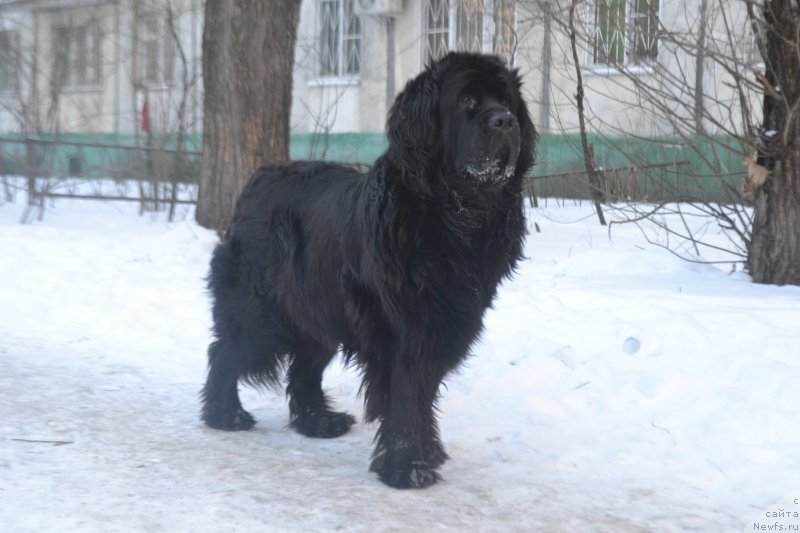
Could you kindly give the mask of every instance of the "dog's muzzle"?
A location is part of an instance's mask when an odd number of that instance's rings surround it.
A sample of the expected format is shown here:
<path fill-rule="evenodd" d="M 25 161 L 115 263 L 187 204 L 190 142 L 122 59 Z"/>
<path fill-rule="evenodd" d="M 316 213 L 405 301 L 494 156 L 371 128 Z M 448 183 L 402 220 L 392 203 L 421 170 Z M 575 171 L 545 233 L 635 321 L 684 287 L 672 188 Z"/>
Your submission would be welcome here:
<path fill-rule="evenodd" d="M 473 155 L 464 167 L 465 172 L 481 183 L 497 183 L 504 182 L 514 174 L 519 153 L 520 135 L 518 119 L 506 109 L 492 111 L 486 119 L 486 130 L 488 134 L 489 143 L 485 150 Z"/>

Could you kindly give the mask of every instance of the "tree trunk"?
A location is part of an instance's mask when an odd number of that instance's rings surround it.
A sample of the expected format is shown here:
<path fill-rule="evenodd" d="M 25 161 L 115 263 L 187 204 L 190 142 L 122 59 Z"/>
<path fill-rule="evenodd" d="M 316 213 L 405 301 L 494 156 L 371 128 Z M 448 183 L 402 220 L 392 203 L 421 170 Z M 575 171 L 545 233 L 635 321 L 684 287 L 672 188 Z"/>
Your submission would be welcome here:
<path fill-rule="evenodd" d="M 585 163 L 590 189 L 590 193 L 594 203 L 599 222 L 602 226 L 606 226 L 602 205 L 604 198 L 600 186 L 600 180 L 597 174 L 593 145 L 588 143 L 585 121 L 584 100 L 584 89 L 576 43 L 575 12 L 579 0 L 572 0 L 569 12 L 569 34 L 573 61 L 575 67 L 577 83 L 576 98 L 580 134 Z"/>
<path fill-rule="evenodd" d="M 765 146 L 761 147 L 759 163 L 772 170 L 764 186 L 755 192 L 753 228 L 748 248 L 748 269 L 754 281 L 760 283 L 800 285 L 800 126 L 798 122 L 800 118 L 800 3 L 795 0 L 766 0 L 764 7 L 764 35 L 766 39 L 765 75 L 761 78 L 765 87 L 763 128 L 767 133 Z"/>
<path fill-rule="evenodd" d="M 237 198 L 251 174 L 265 161 L 284 161 L 289 159 L 289 121 L 291 105 L 293 63 L 300 4 L 298 0 L 207 0 L 205 8 L 205 25 L 203 33 L 204 119 L 203 153 L 196 218 L 201 225 L 224 233 L 230 223 Z"/>

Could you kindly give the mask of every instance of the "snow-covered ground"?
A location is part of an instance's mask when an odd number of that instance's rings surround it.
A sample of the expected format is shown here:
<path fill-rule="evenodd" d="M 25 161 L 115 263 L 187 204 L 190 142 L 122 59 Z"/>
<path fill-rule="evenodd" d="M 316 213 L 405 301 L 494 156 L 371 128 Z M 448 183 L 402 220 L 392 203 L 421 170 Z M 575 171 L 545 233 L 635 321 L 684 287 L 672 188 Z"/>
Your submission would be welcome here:
<path fill-rule="evenodd" d="M 374 427 L 358 424 L 347 436 L 327 441 L 305 439 L 287 428 L 286 400 L 272 391 L 243 390 L 244 404 L 260 421 L 252 432 L 226 433 L 207 429 L 198 420 L 198 392 L 203 382 L 210 325 L 209 303 L 203 280 L 216 236 L 196 225 L 185 207 L 178 222 L 167 224 L 162 216 L 137 216 L 135 205 L 59 200 L 40 221 L 21 226 L 22 196 L 17 202 L 0 206 L 0 531 L 679 531 L 755 531 L 760 525 L 800 531 L 800 288 L 752 285 L 746 275 L 682 261 L 664 249 L 647 244 L 634 226 L 598 227 L 588 205 L 537 209 L 529 214 L 543 231 L 528 236 L 525 261 L 513 281 L 504 283 L 495 309 L 486 315 L 486 333 L 460 374 L 449 377 L 440 407 L 443 438 L 452 459 L 441 469 L 445 481 L 425 491 L 397 491 L 385 487 L 366 469 Z M 340 407 L 361 415 L 357 374 L 334 363 L 325 382 Z"/>

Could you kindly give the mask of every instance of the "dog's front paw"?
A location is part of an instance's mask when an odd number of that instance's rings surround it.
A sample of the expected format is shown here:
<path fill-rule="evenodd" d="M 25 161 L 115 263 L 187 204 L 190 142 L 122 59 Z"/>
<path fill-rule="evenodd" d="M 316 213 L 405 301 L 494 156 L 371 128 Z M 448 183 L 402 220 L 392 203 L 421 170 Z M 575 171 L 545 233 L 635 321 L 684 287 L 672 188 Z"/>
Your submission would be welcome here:
<path fill-rule="evenodd" d="M 438 439 L 425 442 L 422 447 L 424 460 L 433 468 L 437 468 L 450 458 L 445 451 L 442 443 Z"/>
<path fill-rule="evenodd" d="M 430 486 L 441 480 L 441 476 L 436 471 L 435 467 L 424 461 L 414 461 L 404 464 L 398 465 L 386 460 L 384 456 L 379 456 L 374 459 L 371 465 L 370 470 L 377 473 L 380 480 L 389 486 L 400 489 L 423 488 Z"/>
<path fill-rule="evenodd" d="M 303 435 L 314 438 L 334 438 L 342 435 L 348 432 L 350 428 L 355 422 L 355 418 L 349 413 L 320 410 L 294 419 L 290 424 L 298 432 Z"/>

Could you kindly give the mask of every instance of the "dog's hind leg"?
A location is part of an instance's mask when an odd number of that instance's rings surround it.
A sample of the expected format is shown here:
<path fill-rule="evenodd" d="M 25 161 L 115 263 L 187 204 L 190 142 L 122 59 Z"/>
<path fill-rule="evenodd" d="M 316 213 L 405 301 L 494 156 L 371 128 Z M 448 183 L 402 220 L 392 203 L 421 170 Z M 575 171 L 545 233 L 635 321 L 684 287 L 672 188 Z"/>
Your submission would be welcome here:
<path fill-rule="evenodd" d="M 318 438 L 331 438 L 340 436 L 346 433 L 355 421 L 353 416 L 344 412 L 336 412 L 331 409 L 329 401 L 321 387 L 323 371 L 335 354 L 335 348 L 325 348 L 313 343 L 304 343 L 303 347 L 295 351 L 288 370 L 287 394 L 289 398 L 291 425 L 297 432 L 306 436 Z"/>
<path fill-rule="evenodd" d="M 214 296 L 213 315 L 216 340 L 208 347 L 208 377 L 202 392 L 202 420 L 212 428 L 227 430 L 248 430 L 255 424 L 254 418 L 244 410 L 239 399 L 238 384 L 240 380 L 256 385 L 275 385 L 279 383 L 282 357 L 287 351 L 282 343 L 283 321 L 269 295 L 255 293 L 252 269 L 242 265 L 240 249 L 234 243 L 227 241 L 217 248 L 212 259 L 209 286 Z"/>
<path fill-rule="evenodd" d="M 288 351 L 283 323 L 274 306 L 267 306 L 265 302 L 259 302 L 238 313 L 226 315 L 226 320 L 216 320 L 217 339 L 209 348 L 209 369 L 207 382 L 203 390 L 203 420 L 211 427 L 227 430 L 249 430 L 255 423 L 253 417 L 242 408 L 238 392 L 238 383 L 242 381 L 253 386 L 279 386 L 283 368 L 283 361 Z"/>
<path fill-rule="evenodd" d="M 238 392 L 238 380 L 242 373 L 237 356 L 231 355 L 238 351 L 232 342 L 225 339 L 220 339 L 209 345 L 209 368 L 207 380 L 202 392 L 203 403 L 202 414 L 202 419 L 209 427 L 230 431 L 250 429 L 255 423 L 255 419 L 242 407 Z"/>

